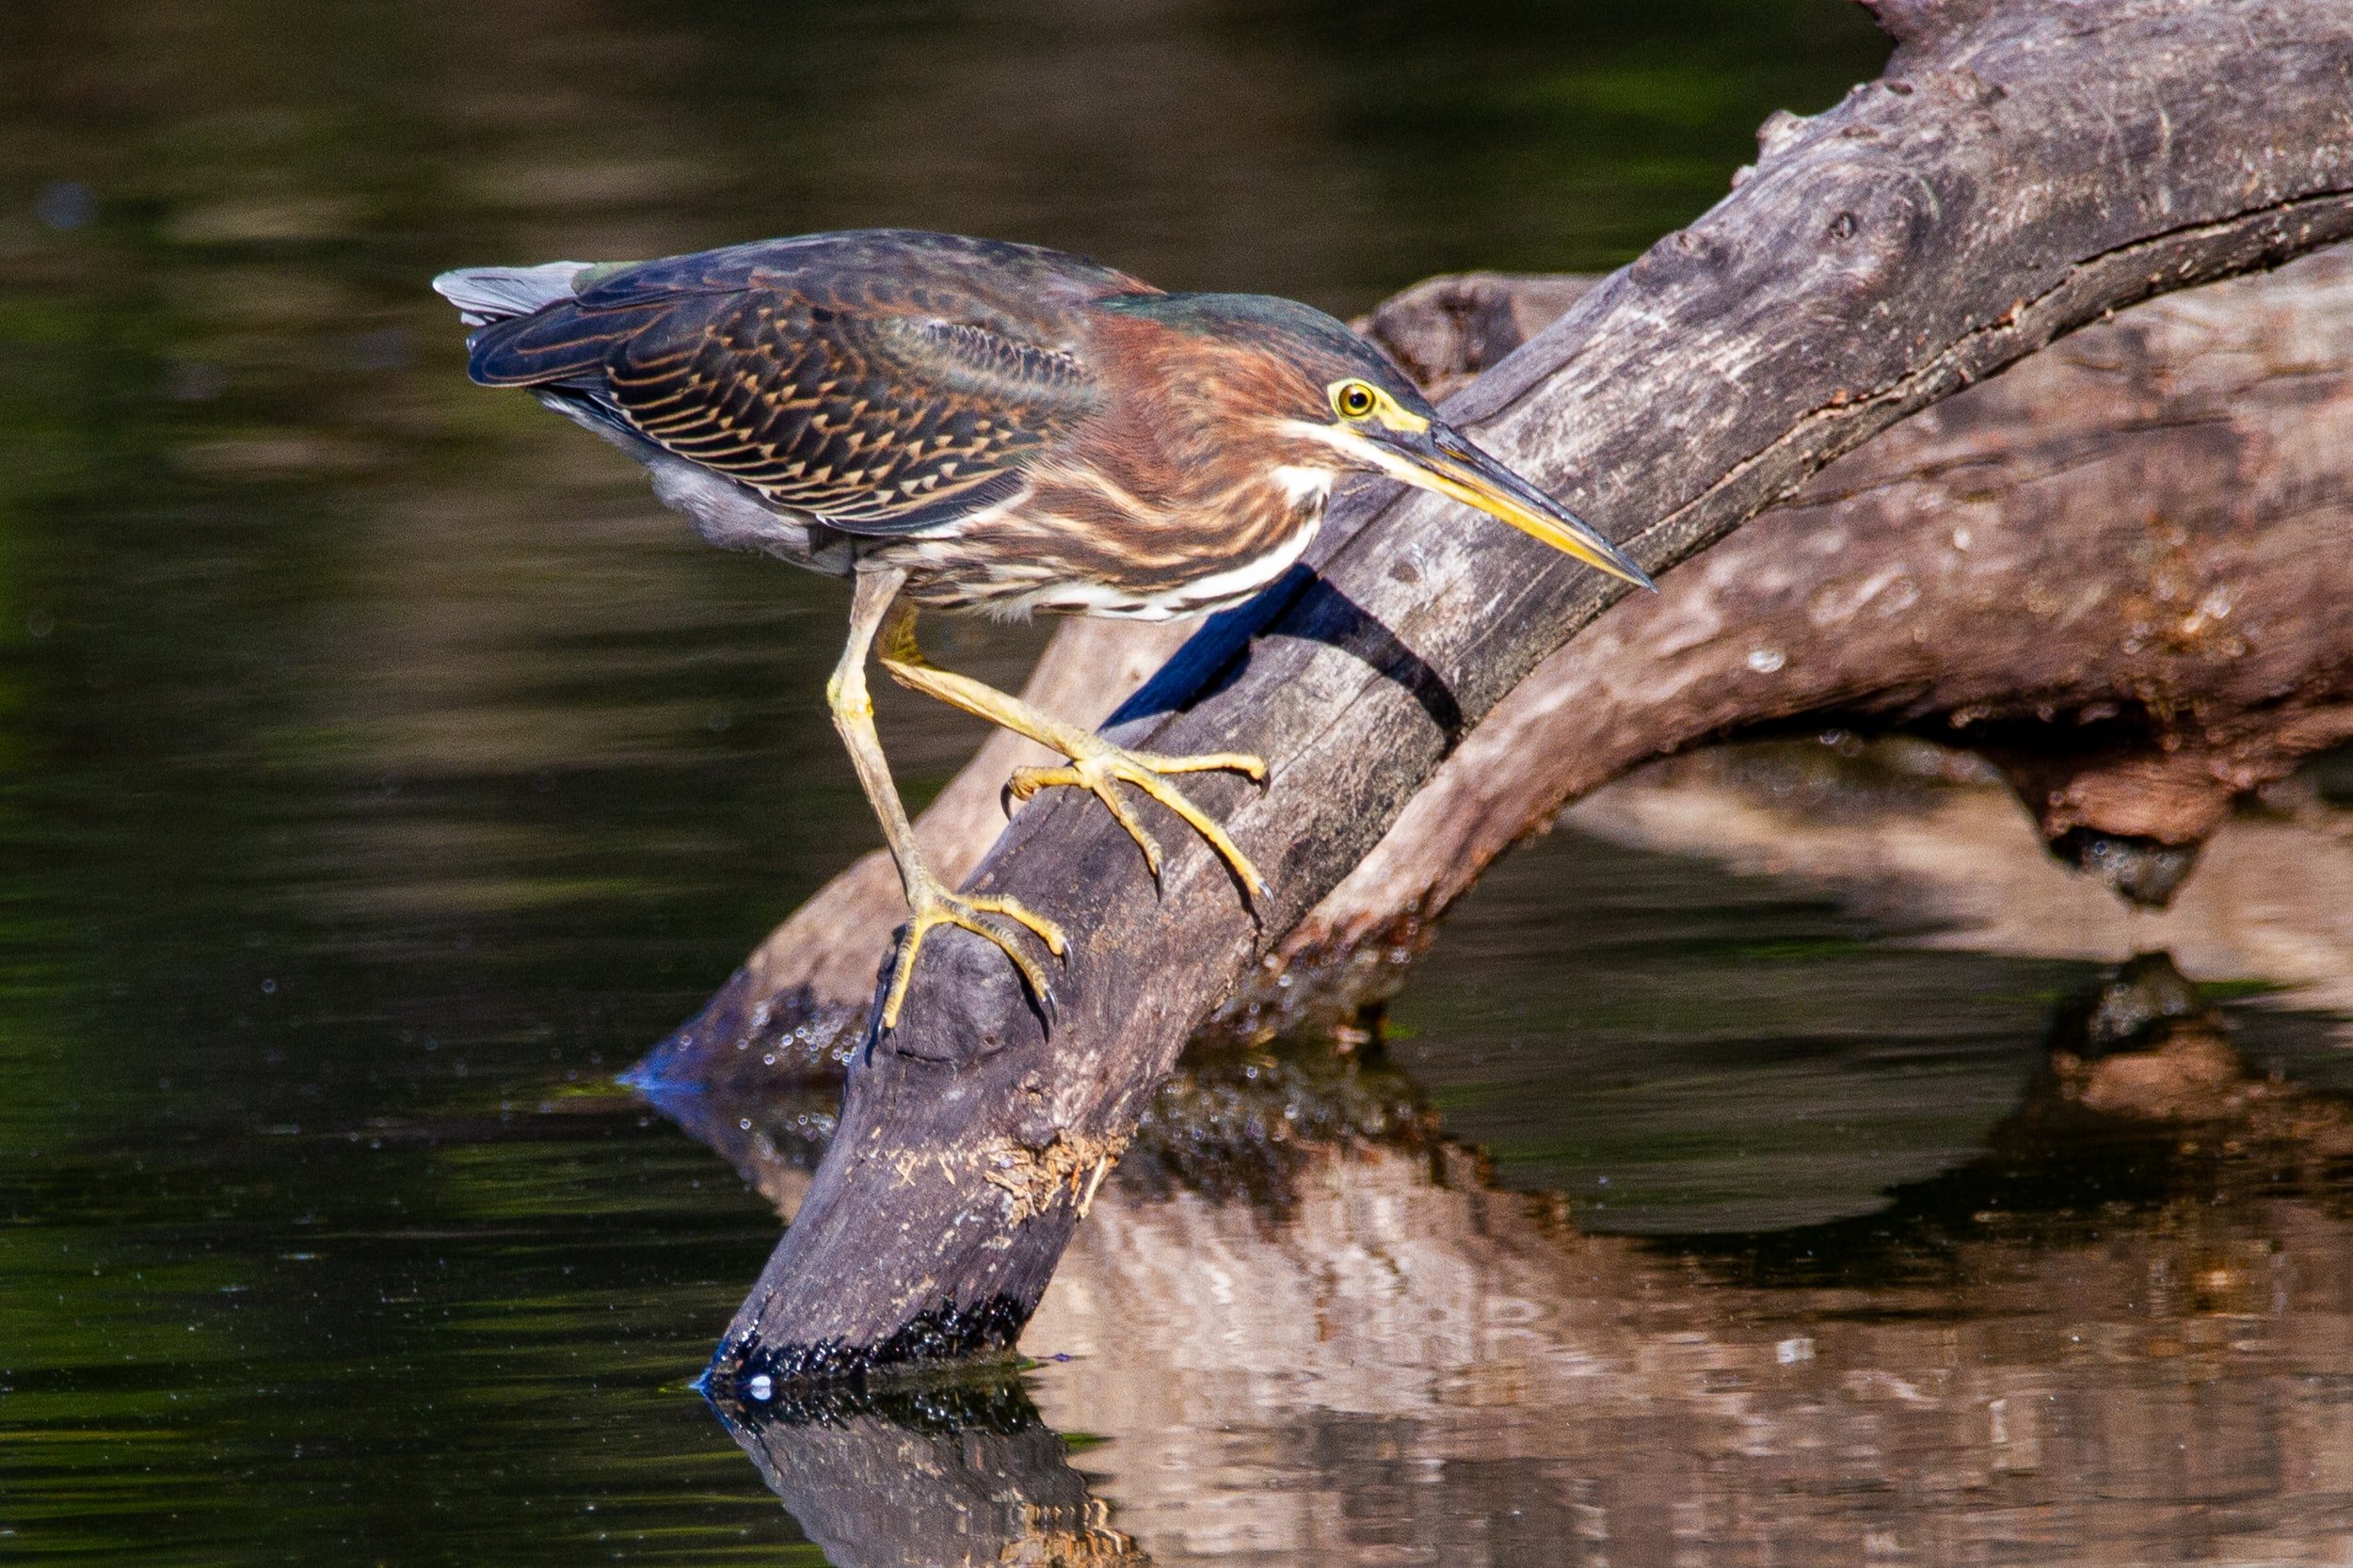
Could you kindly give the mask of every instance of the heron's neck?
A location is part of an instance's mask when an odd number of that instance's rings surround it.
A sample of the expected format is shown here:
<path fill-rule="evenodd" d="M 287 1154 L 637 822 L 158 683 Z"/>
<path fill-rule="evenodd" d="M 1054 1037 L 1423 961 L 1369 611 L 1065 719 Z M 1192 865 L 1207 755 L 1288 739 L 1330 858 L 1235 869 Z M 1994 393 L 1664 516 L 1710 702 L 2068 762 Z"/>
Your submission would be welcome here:
<path fill-rule="evenodd" d="M 1207 463 L 1189 463 L 1156 453 L 1144 461 L 1122 460 L 1125 454 L 1096 454 L 1088 463 L 1069 464 L 1049 458 L 1032 471 L 1035 500 L 1044 509 L 1068 516 L 1090 516 L 1116 531 L 1139 539 L 1185 540 L 1198 555 L 1247 554 L 1273 548 L 1319 525 L 1337 474 L 1318 464 L 1276 463 L 1238 472 L 1211 471 Z"/>

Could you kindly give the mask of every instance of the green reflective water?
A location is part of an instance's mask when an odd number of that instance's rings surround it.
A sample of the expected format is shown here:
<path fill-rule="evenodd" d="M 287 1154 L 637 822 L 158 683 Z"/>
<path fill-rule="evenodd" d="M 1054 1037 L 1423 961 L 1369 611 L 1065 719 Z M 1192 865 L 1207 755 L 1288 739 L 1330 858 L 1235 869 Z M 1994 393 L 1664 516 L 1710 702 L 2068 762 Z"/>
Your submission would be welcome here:
<path fill-rule="evenodd" d="M 1089 250 L 1167 284 L 1277 289 L 1346 312 L 1448 267 L 1608 267 L 1716 198 L 1769 109 L 1818 107 L 1878 67 L 1876 36 L 1833 0 L 1654 5 L 545 6 L 31 3 L 0 9 L 0 1560 L 101 1563 L 818 1561 L 819 1554 L 686 1384 L 775 1238 L 774 1210 L 724 1163 L 608 1087 L 610 1076 L 695 1007 L 771 922 L 875 836 L 816 698 L 842 610 L 836 586 L 700 548 L 620 460 L 527 404 L 464 385 L 457 330 L 423 281 L 460 263 L 658 253 L 756 235 L 886 221 L 1005 234 Z M 1519 1185 L 1565 1189 L 1605 1226 L 1596 1178 L 1614 1172 L 1641 1228 L 1794 1223 L 1870 1208 L 1880 1188 L 1966 1157 L 2030 1068 L 2045 998 L 2078 968 L 1898 952 L 1818 903 L 1655 856 L 1595 851 L 1576 887 L 1613 914 L 1566 913 L 1539 856 L 1474 909 L 1401 1015 L 1417 1085 Z M 943 781 L 978 732 L 886 694 L 885 740 L 916 796 Z M 1865 1146 L 1803 1192 L 1802 1140 L 1754 1141 L 1755 1122 L 1836 1094 Z M 940 627 L 944 649 L 980 675 L 1014 679 L 1036 633 Z M 1085 1357 L 1054 1370 L 1044 1401 L 1066 1431 L 1114 1429 L 1089 1399 Z M 1144 1543 L 1164 1561 L 1221 1554 L 1171 1534 Z M 1111 1485 L 1107 1503 L 1150 1516 L 1158 1494 Z"/>
<path fill-rule="evenodd" d="M 1881 1208 L 1885 1187 L 1964 1161 L 2027 1087 L 2054 1001 L 2085 977 L 2082 965 L 1909 950 L 1827 903 L 1709 866 L 1571 839 L 1541 845 L 1506 868 L 1449 926 L 1434 965 L 1399 1001 L 1397 1056 L 1433 1093 L 1451 1129 L 1490 1152 L 1506 1183 L 1568 1193 L 1585 1225 L 1631 1232 L 1743 1230 L 1795 1226 Z"/>

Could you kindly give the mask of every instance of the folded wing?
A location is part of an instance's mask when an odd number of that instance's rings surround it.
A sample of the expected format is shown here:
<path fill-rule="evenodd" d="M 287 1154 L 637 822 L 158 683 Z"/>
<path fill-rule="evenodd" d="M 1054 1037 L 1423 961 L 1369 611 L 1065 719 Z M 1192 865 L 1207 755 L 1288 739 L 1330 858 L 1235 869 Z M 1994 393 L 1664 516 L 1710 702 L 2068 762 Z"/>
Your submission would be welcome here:
<path fill-rule="evenodd" d="M 1028 290 L 1018 310 L 963 284 L 956 269 L 927 251 L 920 266 L 876 249 L 878 235 L 856 249 L 832 251 L 788 243 L 572 274 L 560 296 L 528 314 L 489 322 L 472 335 L 470 373 L 481 384 L 532 387 L 578 398 L 671 453 L 740 482 L 772 502 L 853 533 L 897 534 L 931 528 L 1021 493 L 1022 470 L 1098 407 L 1096 381 Z M 1070 294 L 1142 290 L 1119 274 L 1080 263 Z"/>

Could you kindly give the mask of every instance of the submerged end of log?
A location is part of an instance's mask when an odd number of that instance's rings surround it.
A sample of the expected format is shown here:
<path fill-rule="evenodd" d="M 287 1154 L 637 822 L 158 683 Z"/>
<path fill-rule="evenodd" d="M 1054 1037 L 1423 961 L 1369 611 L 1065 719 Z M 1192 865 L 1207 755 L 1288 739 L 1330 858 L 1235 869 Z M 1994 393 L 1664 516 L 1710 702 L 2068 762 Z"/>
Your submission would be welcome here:
<path fill-rule="evenodd" d="M 754 1385 L 797 1391 L 814 1385 L 861 1382 L 890 1371 L 951 1361 L 980 1361 L 996 1355 L 1009 1358 L 1050 1276 L 1050 1269 L 1045 1276 L 966 1307 L 952 1301 L 927 1305 L 903 1320 L 887 1337 L 865 1344 L 840 1338 L 800 1343 L 768 1344 L 731 1332 L 715 1352 L 714 1367 L 726 1369 L 726 1384 L 738 1398 Z"/>

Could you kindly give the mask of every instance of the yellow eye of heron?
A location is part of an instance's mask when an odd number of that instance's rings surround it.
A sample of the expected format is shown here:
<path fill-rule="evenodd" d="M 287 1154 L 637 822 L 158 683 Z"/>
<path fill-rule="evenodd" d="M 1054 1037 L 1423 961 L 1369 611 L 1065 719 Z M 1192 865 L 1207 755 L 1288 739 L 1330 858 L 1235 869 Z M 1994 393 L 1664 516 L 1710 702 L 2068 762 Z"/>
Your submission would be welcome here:
<path fill-rule="evenodd" d="M 1365 382 L 1353 380 L 1340 383 L 1332 392 L 1333 406 L 1337 413 L 1347 419 L 1361 419 L 1372 413 L 1378 401 L 1375 390 Z"/>

